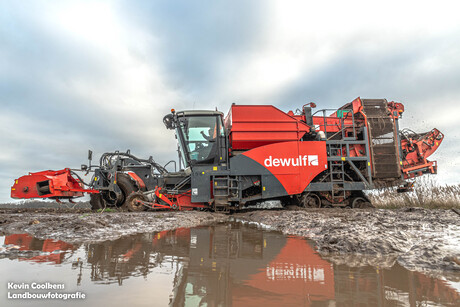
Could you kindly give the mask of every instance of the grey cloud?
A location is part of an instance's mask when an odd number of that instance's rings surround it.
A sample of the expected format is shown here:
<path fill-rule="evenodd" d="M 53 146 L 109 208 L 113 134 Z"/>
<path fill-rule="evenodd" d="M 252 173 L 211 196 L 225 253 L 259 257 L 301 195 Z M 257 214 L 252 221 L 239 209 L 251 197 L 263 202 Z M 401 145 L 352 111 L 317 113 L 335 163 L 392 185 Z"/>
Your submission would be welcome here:
<path fill-rule="evenodd" d="M 139 26 L 150 30 L 158 41 L 159 49 L 157 55 L 160 59 L 165 73 L 172 86 L 176 87 L 190 96 L 202 99 L 223 80 L 226 72 L 221 69 L 221 63 L 226 61 L 227 57 L 238 58 L 255 49 L 266 34 L 266 28 L 269 21 L 266 17 L 266 10 L 262 1 L 189 1 L 183 0 L 181 1 L 146 1 L 141 5 L 135 6 L 126 4 L 122 7 L 127 10 L 131 18 L 137 21 Z"/>
<path fill-rule="evenodd" d="M 46 27 L 35 14 L 35 8 L 25 7 L 18 3 L 8 4 L 0 10 L 9 16 L 0 21 L 0 41 L 2 45 L 0 52 L 3 60 L 0 64 L 0 100 L 2 108 L 2 116 L 12 120 L 0 122 L 1 141 L 4 154 L 1 157 L 0 201 L 9 201 L 9 190 L 12 180 L 31 171 L 69 167 L 78 167 L 85 159 L 88 147 L 94 150 L 96 155 L 106 151 L 133 149 L 136 154 L 143 156 L 154 155 L 159 162 L 168 161 L 170 153 L 167 148 L 173 148 L 174 140 L 165 130 L 160 118 L 168 111 L 168 106 L 160 105 L 144 110 L 117 108 L 117 104 L 123 104 L 126 97 L 118 97 L 114 94 L 106 99 L 97 95 L 90 98 L 74 86 L 82 80 L 87 84 L 93 85 L 88 91 L 97 91 L 97 85 L 111 82 L 112 68 L 117 63 L 111 63 L 96 51 L 69 38 L 62 37 L 58 32 Z"/>
<path fill-rule="evenodd" d="M 406 45 L 398 46 L 388 52 L 388 46 L 381 46 L 383 50 L 381 52 L 364 48 L 357 42 L 349 48 L 340 51 L 337 56 L 313 71 L 307 71 L 290 86 L 286 88 L 276 97 L 275 101 L 282 105 L 296 104 L 309 101 L 315 101 L 330 107 L 337 107 L 359 96 L 370 98 L 387 98 L 393 100 L 405 100 L 414 103 L 431 99 L 435 101 L 440 95 L 458 95 L 460 90 L 457 85 L 460 78 L 460 62 L 457 57 L 452 59 L 447 57 L 460 52 L 460 38 L 453 36 L 433 38 L 422 42 L 416 42 L 407 41 Z M 443 58 L 442 63 L 449 63 L 432 71 L 423 71 L 420 67 L 425 60 Z M 372 43 L 377 49 L 380 43 L 379 39 L 375 38 Z"/>

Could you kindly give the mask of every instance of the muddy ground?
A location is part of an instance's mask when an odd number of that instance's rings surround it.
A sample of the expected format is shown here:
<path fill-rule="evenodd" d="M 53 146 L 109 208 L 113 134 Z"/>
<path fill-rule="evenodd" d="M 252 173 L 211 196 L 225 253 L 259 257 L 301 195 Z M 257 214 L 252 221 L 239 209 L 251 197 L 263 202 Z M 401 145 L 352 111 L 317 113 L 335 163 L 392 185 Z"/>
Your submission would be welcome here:
<path fill-rule="evenodd" d="M 460 280 L 460 216 L 451 210 L 431 210 L 416 208 L 409 208 L 393 210 L 377 209 L 316 209 L 260 210 L 228 215 L 206 212 L 146 212 L 140 213 L 114 212 L 94 213 L 87 209 L 32 209 L 21 208 L 17 209 L 0 209 L 0 233 L 28 233 L 40 239 L 50 238 L 62 240 L 69 243 L 98 242 L 116 239 L 129 234 L 168 230 L 183 227 L 191 227 L 236 219 L 241 221 L 252 222 L 288 234 L 307 237 L 316 241 L 318 252 L 325 258 L 335 263 L 353 266 L 371 265 L 381 267 L 391 267 L 396 262 L 409 269 L 446 277 L 452 280 Z M 0 247 L 0 254 L 9 253 L 8 247 Z"/>
<path fill-rule="evenodd" d="M 119 212 L 111 212 L 97 213 L 87 209 L 78 209 L 76 214 L 69 209 L 16 209 L 12 210 L 0 209 L 0 233 L 28 233 L 39 239 L 51 238 L 64 241 L 68 243 L 99 242 L 118 239 L 123 236 L 139 233 L 144 233 L 174 229 L 183 227 L 187 228 L 224 221 L 228 219 L 228 215 L 206 212 L 143 212 L 139 213 Z"/>
<path fill-rule="evenodd" d="M 303 236 L 313 239 L 316 243 L 318 252 L 325 258 L 337 264 L 346 264 L 350 266 L 360 266 L 369 265 L 381 267 L 391 267 L 396 262 L 408 269 L 436 275 L 448 276 L 449 279 L 460 280 L 460 216 L 452 210 L 433 210 L 418 208 L 409 208 L 393 210 L 381 209 L 300 209 L 281 211 L 250 212 L 241 215 L 242 219 L 262 224 L 287 234 Z"/>

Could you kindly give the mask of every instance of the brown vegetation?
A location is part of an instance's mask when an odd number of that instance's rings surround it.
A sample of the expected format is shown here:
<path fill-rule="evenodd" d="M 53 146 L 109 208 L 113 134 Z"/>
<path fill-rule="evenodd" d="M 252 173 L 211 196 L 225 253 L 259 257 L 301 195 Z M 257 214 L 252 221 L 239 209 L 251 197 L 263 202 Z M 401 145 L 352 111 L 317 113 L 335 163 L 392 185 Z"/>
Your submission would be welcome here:
<path fill-rule="evenodd" d="M 460 208 L 460 184 L 454 185 L 440 185 L 431 177 L 423 177 L 415 181 L 414 191 L 403 193 L 397 193 L 396 188 L 387 188 L 368 192 L 368 196 L 371 200 L 373 205 L 378 208 L 392 208 L 411 207 L 434 208 L 442 208 L 446 209 L 451 208 Z"/>

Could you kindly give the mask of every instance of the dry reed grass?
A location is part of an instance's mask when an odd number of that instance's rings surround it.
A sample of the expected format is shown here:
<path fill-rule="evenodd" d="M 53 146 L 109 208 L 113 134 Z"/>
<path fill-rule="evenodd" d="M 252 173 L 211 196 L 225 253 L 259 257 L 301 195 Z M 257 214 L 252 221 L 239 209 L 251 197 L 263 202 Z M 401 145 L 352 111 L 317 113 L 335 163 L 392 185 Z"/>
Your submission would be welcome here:
<path fill-rule="evenodd" d="M 433 177 L 424 176 L 418 179 L 417 177 L 413 191 L 404 193 L 397 193 L 396 188 L 386 188 L 368 192 L 367 195 L 371 200 L 373 205 L 378 208 L 397 208 L 406 207 L 439 208 L 447 209 L 450 208 L 460 208 L 460 184 L 454 185 L 439 185 Z"/>

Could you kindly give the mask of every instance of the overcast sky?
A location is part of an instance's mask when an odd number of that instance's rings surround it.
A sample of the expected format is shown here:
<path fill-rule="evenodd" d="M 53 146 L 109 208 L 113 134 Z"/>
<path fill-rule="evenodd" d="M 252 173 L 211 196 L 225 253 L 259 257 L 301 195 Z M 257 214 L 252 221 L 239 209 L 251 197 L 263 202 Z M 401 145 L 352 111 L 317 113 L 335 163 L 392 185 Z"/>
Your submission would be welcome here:
<path fill-rule="evenodd" d="M 74 167 L 86 162 L 87 149 L 93 149 L 97 161 L 100 154 L 107 151 L 131 149 L 133 154 L 143 157 L 153 156 L 161 164 L 176 156 L 174 133 L 165 129 L 161 118 L 172 109 L 217 109 L 227 112 L 232 102 L 244 104 L 272 104 L 285 111 L 298 108 L 311 100 L 321 108 L 337 108 L 359 96 L 365 98 L 385 98 L 404 103 L 406 110 L 400 126 L 423 132 L 436 127 L 446 134 L 445 142 L 433 157 L 439 164 L 438 182 L 443 183 L 460 183 L 460 28 L 459 7 L 452 1 L 271 1 L 228 0 L 200 1 L 16 1 L 1 0 L 0 9 L 0 202 L 9 201 L 10 188 L 14 179 L 33 171 Z"/>

